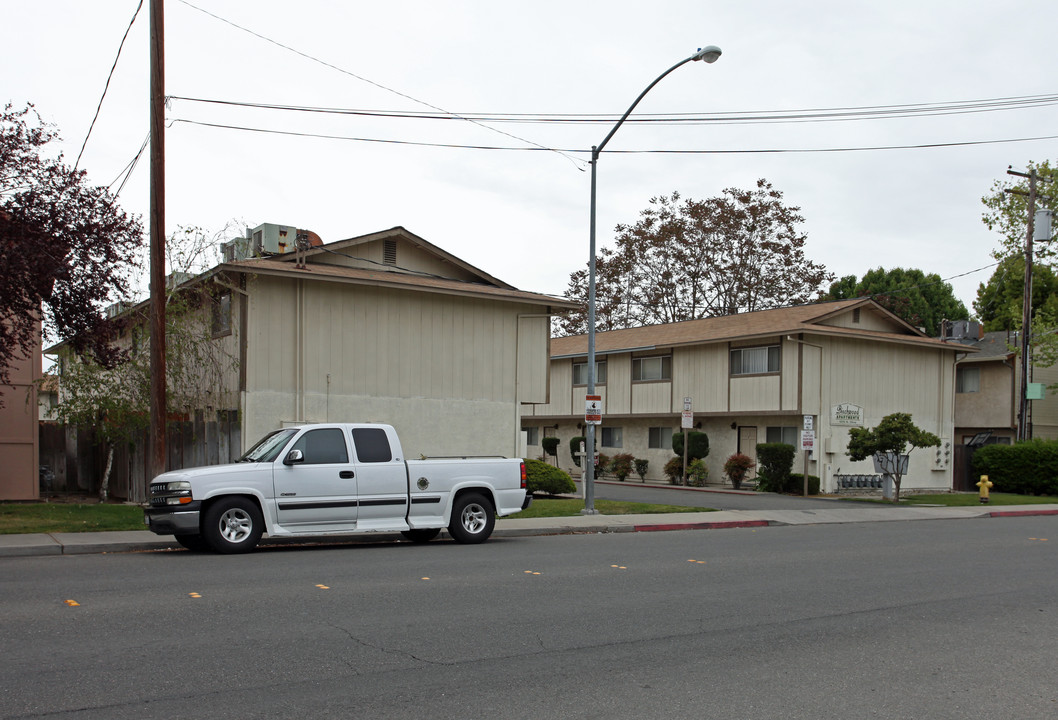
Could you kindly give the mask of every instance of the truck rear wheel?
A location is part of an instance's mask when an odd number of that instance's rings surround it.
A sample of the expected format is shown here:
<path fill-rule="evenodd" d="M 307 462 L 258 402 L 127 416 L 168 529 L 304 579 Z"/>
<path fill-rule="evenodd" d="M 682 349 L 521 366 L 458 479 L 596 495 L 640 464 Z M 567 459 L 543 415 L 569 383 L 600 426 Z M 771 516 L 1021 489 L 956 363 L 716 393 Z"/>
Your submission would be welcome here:
<path fill-rule="evenodd" d="M 448 527 L 449 534 L 458 542 L 466 544 L 474 544 L 484 542 L 492 533 L 495 523 L 495 513 L 491 503 L 483 495 L 476 493 L 468 493 L 458 497 L 454 505 L 450 523 Z"/>
<path fill-rule="evenodd" d="M 230 554 L 250 552 L 257 545 L 263 532 L 263 518 L 259 509 L 253 501 L 242 497 L 217 499 L 206 511 L 203 526 L 203 536 L 212 548 L 219 553 Z"/>

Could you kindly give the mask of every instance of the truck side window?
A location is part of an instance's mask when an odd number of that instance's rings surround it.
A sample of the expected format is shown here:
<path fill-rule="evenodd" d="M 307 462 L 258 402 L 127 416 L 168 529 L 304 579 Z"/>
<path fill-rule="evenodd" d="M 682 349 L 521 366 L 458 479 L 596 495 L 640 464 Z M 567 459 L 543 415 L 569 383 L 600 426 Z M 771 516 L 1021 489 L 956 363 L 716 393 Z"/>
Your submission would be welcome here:
<path fill-rule="evenodd" d="M 353 428 L 352 435 L 358 461 L 363 463 L 388 462 L 392 460 L 392 454 L 386 431 L 381 428 Z"/>
<path fill-rule="evenodd" d="M 348 456 L 347 447 L 341 429 L 335 428 L 309 430 L 296 441 L 292 449 L 300 449 L 304 456 L 304 464 L 323 464 L 348 463 Z"/>

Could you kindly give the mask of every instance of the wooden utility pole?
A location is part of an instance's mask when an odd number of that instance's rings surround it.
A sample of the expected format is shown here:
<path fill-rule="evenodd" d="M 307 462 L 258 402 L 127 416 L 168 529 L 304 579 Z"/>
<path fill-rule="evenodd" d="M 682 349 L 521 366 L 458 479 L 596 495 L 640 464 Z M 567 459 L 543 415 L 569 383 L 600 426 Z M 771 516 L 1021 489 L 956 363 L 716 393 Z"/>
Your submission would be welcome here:
<path fill-rule="evenodd" d="M 150 348 L 150 428 L 148 470 L 148 482 L 166 469 L 166 436 L 165 297 L 165 181 L 164 114 L 165 106 L 164 71 L 164 0 L 151 0 L 150 5 Z"/>
<path fill-rule="evenodd" d="M 1037 195 L 1037 181 L 1050 181 L 1038 175 L 1035 167 L 1031 167 L 1027 173 L 1015 171 L 1008 167 L 1007 174 L 1027 178 L 1029 182 L 1029 192 L 1014 188 L 1007 188 L 1006 192 L 1028 197 L 1028 214 L 1025 247 L 1025 269 L 1023 299 L 1022 333 L 1020 346 L 1021 358 L 1021 374 L 1019 391 L 1017 441 L 1029 440 L 1029 413 L 1028 384 L 1031 365 L 1030 360 L 1031 315 L 1032 307 L 1033 244 L 1034 232 L 1035 206 Z"/>

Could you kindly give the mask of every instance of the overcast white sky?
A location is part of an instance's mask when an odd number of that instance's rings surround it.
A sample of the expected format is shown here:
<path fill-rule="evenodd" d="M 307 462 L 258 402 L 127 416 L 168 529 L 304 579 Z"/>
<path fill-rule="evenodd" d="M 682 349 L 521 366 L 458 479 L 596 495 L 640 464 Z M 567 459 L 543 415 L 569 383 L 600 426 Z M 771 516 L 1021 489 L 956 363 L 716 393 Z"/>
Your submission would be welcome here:
<path fill-rule="evenodd" d="M 234 217 L 250 225 L 272 222 L 310 228 L 328 242 L 399 225 L 521 289 L 562 295 L 571 272 L 588 262 L 589 175 L 586 154 L 653 78 L 703 45 L 719 45 L 724 55 L 715 64 L 689 63 L 662 81 L 637 108 L 637 113 L 737 114 L 746 112 L 922 104 L 1057 94 L 1053 42 L 1058 6 L 1053 0 L 893 0 L 883 3 L 778 0 L 518 1 L 475 0 L 358 2 L 239 0 L 166 0 L 166 95 L 344 109 L 424 112 L 436 108 L 455 113 L 613 114 L 609 124 L 493 124 L 501 133 L 465 121 L 415 120 L 243 109 L 174 100 L 168 112 L 167 228 L 192 224 L 215 230 Z M 702 199 L 767 178 L 804 214 L 808 256 L 836 273 L 861 275 L 871 267 L 917 267 L 947 278 L 989 265 L 999 239 L 981 224 L 981 198 L 1009 167 L 1058 157 L 1058 139 L 934 148 L 830 152 L 756 152 L 987 142 L 1058 135 L 1058 104 L 981 113 L 831 122 L 623 126 L 607 147 L 599 164 L 598 238 L 609 244 L 615 224 L 634 222 L 651 197 L 674 192 Z M 69 162 L 77 156 L 137 0 L 5 0 L 0 101 L 33 102 L 46 119 L 58 125 Z M 81 164 L 95 183 L 108 185 L 122 174 L 148 132 L 148 5 L 146 0 L 128 38 Z M 586 152 L 463 149 L 266 134 L 189 124 L 186 120 L 363 139 L 516 148 L 539 146 Z M 146 152 L 120 195 L 125 209 L 148 217 L 148 158 Z M 992 268 L 950 281 L 967 308 Z M 326 66 L 212 17 L 193 6 L 331 65 Z M 630 150 L 711 151 L 693 154 L 615 153 Z"/>

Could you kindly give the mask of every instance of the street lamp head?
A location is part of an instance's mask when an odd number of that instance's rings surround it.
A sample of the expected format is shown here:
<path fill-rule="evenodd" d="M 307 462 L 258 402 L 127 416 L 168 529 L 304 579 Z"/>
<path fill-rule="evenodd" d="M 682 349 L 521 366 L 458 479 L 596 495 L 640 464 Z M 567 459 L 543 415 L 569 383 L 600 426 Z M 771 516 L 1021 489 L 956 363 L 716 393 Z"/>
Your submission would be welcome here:
<path fill-rule="evenodd" d="M 703 60 L 708 63 L 713 63 L 721 56 L 722 52 L 720 48 L 713 45 L 702 48 L 699 48 L 697 53 L 690 58 L 694 61 Z"/>

